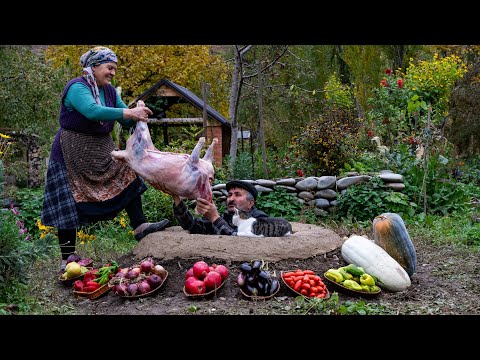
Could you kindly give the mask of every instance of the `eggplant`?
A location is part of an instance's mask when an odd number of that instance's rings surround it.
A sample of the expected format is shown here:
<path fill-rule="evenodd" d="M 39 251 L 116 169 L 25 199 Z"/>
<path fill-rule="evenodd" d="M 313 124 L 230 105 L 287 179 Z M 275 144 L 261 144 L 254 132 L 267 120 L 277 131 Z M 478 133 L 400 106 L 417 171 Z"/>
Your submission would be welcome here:
<path fill-rule="evenodd" d="M 261 270 L 258 275 L 259 279 L 260 279 L 264 282 L 270 281 L 271 277 L 269 272 L 265 270 Z"/>
<path fill-rule="evenodd" d="M 272 294 L 276 292 L 279 287 L 279 281 L 276 279 L 272 279 L 271 287 L 270 290 L 270 294 Z"/>
<path fill-rule="evenodd" d="M 251 295 L 256 296 L 258 295 L 258 289 L 254 287 L 247 284 L 246 287 L 246 293 Z"/>
<path fill-rule="evenodd" d="M 252 269 L 251 265 L 245 262 L 246 263 L 242 263 L 239 267 L 239 269 L 243 274 L 247 274 L 247 275 L 251 273 Z"/>
<path fill-rule="evenodd" d="M 252 266 L 252 270 L 256 272 L 257 274 L 261 269 L 262 262 L 258 260 L 255 260 Z"/>
<path fill-rule="evenodd" d="M 271 284 L 270 282 L 266 282 L 264 288 L 264 295 L 268 296 L 269 295 L 271 294 Z"/>
<path fill-rule="evenodd" d="M 253 275 L 248 275 L 246 278 L 246 280 L 247 284 L 255 286 L 256 285 L 258 281 L 257 282 L 257 277 Z"/>

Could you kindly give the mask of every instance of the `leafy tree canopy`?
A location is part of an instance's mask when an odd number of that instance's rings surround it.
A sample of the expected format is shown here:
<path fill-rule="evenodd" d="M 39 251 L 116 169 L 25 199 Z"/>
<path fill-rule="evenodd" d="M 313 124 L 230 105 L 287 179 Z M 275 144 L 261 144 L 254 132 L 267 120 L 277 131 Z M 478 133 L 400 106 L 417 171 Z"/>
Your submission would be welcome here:
<path fill-rule="evenodd" d="M 222 57 L 213 53 L 211 46 L 201 45 L 105 45 L 115 52 L 119 60 L 118 68 L 114 80 L 113 86 L 122 86 L 122 98 L 127 105 L 139 95 L 164 78 L 174 82 L 188 89 L 202 97 L 201 84 L 203 80 L 209 84 L 207 103 L 227 118 L 228 116 L 229 69 Z M 63 45 L 59 46 L 49 46 L 45 53 L 46 59 L 55 67 L 67 66 L 71 69 L 72 77 L 79 76 L 82 69 L 79 63 L 80 56 L 93 46 L 89 45 Z"/>

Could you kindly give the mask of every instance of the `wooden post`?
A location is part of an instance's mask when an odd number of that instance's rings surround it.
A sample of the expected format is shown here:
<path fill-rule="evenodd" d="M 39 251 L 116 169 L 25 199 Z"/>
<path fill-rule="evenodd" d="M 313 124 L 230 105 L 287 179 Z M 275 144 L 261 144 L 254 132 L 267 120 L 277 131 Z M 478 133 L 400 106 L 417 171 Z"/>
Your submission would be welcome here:
<path fill-rule="evenodd" d="M 207 93 L 207 85 L 203 80 L 202 82 L 202 87 L 203 107 L 203 129 L 202 136 L 206 138 L 207 139 Z"/>

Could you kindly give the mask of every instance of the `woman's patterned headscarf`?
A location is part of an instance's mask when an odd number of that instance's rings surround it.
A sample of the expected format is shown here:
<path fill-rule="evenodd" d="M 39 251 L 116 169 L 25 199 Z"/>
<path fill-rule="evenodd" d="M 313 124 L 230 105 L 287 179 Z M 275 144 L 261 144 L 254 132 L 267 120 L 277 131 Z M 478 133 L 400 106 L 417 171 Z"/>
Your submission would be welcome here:
<path fill-rule="evenodd" d="M 84 53 L 80 58 L 80 63 L 83 68 L 82 74 L 86 79 L 92 90 L 95 100 L 97 104 L 101 105 L 98 87 L 96 83 L 94 75 L 93 76 L 92 66 L 96 66 L 105 63 L 109 62 L 113 62 L 118 63 L 117 55 L 110 49 L 106 47 L 101 46 L 97 46 Z"/>

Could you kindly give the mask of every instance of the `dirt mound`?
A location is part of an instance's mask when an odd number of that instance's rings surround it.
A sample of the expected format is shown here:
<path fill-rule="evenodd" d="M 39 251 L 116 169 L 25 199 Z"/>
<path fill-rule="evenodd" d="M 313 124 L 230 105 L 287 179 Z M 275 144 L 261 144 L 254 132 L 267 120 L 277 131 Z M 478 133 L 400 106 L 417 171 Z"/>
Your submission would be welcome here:
<path fill-rule="evenodd" d="M 298 223 L 292 222 L 293 234 L 288 236 L 260 238 L 239 236 L 210 235 L 192 234 L 178 226 L 169 227 L 163 231 L 150 234 L 143 239 L 133 251 L 134 255 L 139 258 L 151 257 L 167 260 L 177 258 L 189 259 L 187 258 L 207 257 L 233 261 L 249 261 L 260 257 L 266 261 L 277 261 L 289 259 L 304 259 L 331 251 L 342 245 L 343 241 L 341 237 L 333 231 L 317 225 Z"/>

